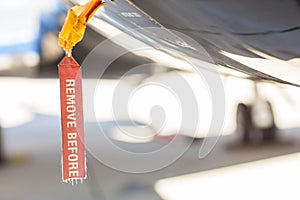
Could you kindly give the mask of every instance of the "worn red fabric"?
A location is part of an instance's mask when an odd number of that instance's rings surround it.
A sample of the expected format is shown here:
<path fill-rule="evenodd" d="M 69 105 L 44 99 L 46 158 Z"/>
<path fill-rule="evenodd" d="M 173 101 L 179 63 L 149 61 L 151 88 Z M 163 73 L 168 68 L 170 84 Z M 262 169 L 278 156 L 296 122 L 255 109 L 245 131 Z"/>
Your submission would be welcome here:
<path fill-rule="evenodd" d="M 82 99 L 82 78 L 80 65 L 78 64 L 72 56 L 71 57 L 65 56 L 59 64 L 58 67 L 59 71 L 60 85 L 61 109 L 61 116 L 62 138 L 62 176 L 64 182 L 68 182 L 75 183 L 79 180 L 82 180 L 86 178 L 86 160 L 84 138 L 83 104 Z"/>

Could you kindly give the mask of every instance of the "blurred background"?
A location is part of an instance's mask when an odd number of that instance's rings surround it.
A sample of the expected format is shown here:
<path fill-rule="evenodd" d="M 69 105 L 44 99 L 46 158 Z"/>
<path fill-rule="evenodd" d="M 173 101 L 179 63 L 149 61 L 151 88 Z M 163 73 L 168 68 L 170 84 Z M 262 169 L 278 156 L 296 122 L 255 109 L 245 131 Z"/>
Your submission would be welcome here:
<path fill-rule="evenodd" d="M 201 122 L 195 135 L 187 123 L 178 131 L 178 126 L 181 122 L 180 109 L 170 93 L 158 89 L 155 85 L 138 88 L 142 84 L 175 81 L 172 67 L 153 63 L 149 68 L 124 78 L 124 74 L 137 66 L 152 62 L 148 58 L 130 53 L 121 56 L 112 63 L 101 78 L 101 87 L 96 87 L 93 105 L 96 119 L 86 119 L 85 125 L 87 136 L 92 133 L 102 133 L 118 145 L 138 152 L 142 152 L 167 145 L 170 141 L 174 142 L 174 151 L 170 149 L 156 158 L 158 162 L 167 158 L 178 148 L 191 144 L 190 148 L 175 162 L 158 171 L 142 174 L 124 173 L 110 168 L 98 160 L 89 152 L 87 153 L 88 165 L 88 179 L 83 184 L 72 186 L 61 183 L 61 142 L 59 82 L 57 72 L 57 65 L 65 54 L 57 44 L 57 36 L 66 15 L 67 7 L 65 3 L 59 0 L 16 0 L 1 2 L 0 13 L 1 20 L 0 43 L 0 121 L 1 133 L 0 199 L 6 200 L 31 199 L 105 199 L 109 200 L 160 199 L 225 199 L 282 198 L 297 199 L 296 181 L 299 180 L 300 156 L 300 128 L 300 89 L 296 87 L 262 82 L 255 85 L 253 81 L 227 76 L 221 76 L 224 87 L 226 111 L 222 132 L 207 133 L 212 113 L 209 95 L 196 73 L 177 71 L 190 85 L 199 104 Z M 116 117 L 112 111 L 112 100 L 116 86 L 127 92 L 140 88 L 129 105 L 131 118 Z M 89 27 L 83 41 L 74 48 L 73 56 L 81 64 L 95 46 L 107 39 Z M 202 143 L 208 137 L 219 137 L 216 145 L 207 157 L 202 159 L 198 156 Z M 149 107 L 159 105 L 163 107 L 166 120 L 163 128 L 160 121 L 150 120 Z M 94 81 L 98 85 L 99 77 L 95 76 L 99 68 L 95 67 L 83 70 L 84 84 Z M 132 136 L 122 132 L 122 127 L 136 135 L 147 135 L 146 139 Z M 99 141 L 99 151 L 108 151 Z M 102 52 L 109 57 L 115 52 Z M 119 157 L 111 151 L 111 157 Z M 259 115 L 251 120 L 249 116 Z M 121 47 L 111 42 L 117 49 Z M 120 165 L 125 164 L 120 157 Z M 257 102 L 253 107 L 248 105 Z M 256 99 L 259 92 L 260 99 Z M 259 104 L 262 98 L 264 103 Z"/>

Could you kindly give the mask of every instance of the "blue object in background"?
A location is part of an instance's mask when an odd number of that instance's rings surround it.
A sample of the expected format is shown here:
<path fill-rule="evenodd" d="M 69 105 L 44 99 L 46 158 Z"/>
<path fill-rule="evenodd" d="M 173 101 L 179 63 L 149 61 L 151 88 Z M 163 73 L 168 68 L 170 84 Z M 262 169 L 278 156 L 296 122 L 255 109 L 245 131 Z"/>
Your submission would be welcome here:
<path fill-rule="evenodd" d="M 0 71 L 8 71 L 16 69 L 16 71 L 30 69 L 38 67 L 41 59 L 43 40 L 46 34 L 50 32 L 56 33 L 59 31 L 61 24 L 60 24 L 62 16 L 65 14 L 66 10 L 60 1 L 56 0 L 16 0 L 12 1 L 7 1 L 1 2 L 0 13 L 0 25 L 1 29 L 0 34 Z"/>

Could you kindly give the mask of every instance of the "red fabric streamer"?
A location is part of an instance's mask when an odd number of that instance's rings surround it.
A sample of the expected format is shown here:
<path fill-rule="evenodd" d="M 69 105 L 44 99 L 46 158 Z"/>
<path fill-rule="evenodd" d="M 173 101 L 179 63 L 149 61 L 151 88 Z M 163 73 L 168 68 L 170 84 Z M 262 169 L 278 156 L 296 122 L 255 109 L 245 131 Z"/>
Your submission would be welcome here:
<path fill-rule="evenodd" d="M 84 129 L 82 97 L 82 78 L 80 65 L 78 64 L 72 56 L 71 57 L 65 56 L 62 60 L 58 65 L 60 82 L 61 110 L 62 141 L 62 176 L 64 182 L 72 183 L 73 184 L 86 179 L 86 160 L 84 138 Z"/>

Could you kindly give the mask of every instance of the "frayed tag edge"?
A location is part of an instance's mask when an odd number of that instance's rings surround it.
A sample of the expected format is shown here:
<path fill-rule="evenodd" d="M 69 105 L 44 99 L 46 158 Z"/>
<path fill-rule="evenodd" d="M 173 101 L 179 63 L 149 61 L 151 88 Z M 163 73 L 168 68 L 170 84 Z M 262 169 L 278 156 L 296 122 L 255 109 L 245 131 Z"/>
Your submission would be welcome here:
<path fill-rule="evenodd" d="M 83 184 L 83 181 L 87 179 L 87 177 L 83 177 L 85 178 L 72 178 L 64 180 L 63 181 L 64 183 L 71 184 L 73 186 L 79 184 Z"/>

